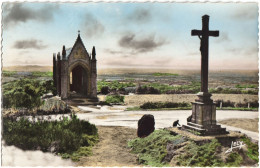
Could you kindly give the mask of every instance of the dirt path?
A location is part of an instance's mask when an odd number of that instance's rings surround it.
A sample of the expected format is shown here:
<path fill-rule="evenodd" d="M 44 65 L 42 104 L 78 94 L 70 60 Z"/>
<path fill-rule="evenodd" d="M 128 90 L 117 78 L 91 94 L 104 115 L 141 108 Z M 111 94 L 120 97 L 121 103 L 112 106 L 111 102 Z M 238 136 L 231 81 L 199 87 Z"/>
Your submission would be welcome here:
<path fill-rule="evenodd" d="M 139 166 L 136 159 L 137 159 L 136 155 L 132 154 L 129 152 L 130 150 L 127 146 L 127 141 L 130 139 L 136 138 L 136 129 L 129 128 L 125 127 L 119 127 L 107 126 L 105 127 L 101 126 L 97 126 L 100 139 L 100 141 L 93 149 L 93 155 L 88 157 L 84 157 L 78 162 L 78 166 L 90 167 L 96 166 L 100 167 L 104 167 L 109 166 L 109 167 L 116 166 L 125 166 L 130 167 L 135 166 Z"/>
<path fill-rule="evenodd" d="M 237 118 L 239 119 L 228 119 L 219 121 L 218 123 L 239 128 L 255 132 L 259 133 L 258 132 L 258 126 L 259 118 L 250 119 L 240 118 L 241 119 Z"/>

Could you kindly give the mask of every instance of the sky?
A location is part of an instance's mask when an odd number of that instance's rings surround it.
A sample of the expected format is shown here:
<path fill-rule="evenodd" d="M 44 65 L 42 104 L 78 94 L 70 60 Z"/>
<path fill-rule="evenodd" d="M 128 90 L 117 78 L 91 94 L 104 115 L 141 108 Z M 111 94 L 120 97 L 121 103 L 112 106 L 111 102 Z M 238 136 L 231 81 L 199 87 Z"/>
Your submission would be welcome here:
<path fill-rule="evenodd" d="M 80 35 L 89 54 L 95 45 L 97 56 L 97 64 L 98 68 L 156 68 L 179 69 L 199 69 L 201 64 L 200 43 L 200 39 L 196 36 L 191 36 L 191 29 L 202 29 L 202 23 L 201 17 L 206 14 L 210 16 L 209 25 L 209 30 L 219 30 L 219 37 L 209 37 L 209 69 L 248 69 L 253 70 L 258 69 L 258 3 L 252 3 L 139 3 L 28 3 L 6 3 L 2 4 L 2 47 L 3 66 L 22 65 L 33 65 L 52 66 L 52 61 L 53 53 L 61 52 L 63 44 L 68 48 L 73 46 L 80 30 Z"/>

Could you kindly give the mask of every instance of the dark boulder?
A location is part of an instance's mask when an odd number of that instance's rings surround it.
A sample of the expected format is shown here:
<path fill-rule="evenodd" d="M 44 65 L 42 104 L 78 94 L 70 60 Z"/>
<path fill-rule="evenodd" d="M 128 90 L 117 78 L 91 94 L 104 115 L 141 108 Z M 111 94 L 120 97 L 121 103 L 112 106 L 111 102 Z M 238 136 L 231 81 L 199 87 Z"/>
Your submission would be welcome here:
<path fill-rule="evenodd" d="M 191 115 L 187 118 L 187 122 L 191 122 L 192 120 L 192 115 Z"/>
<path fill-rule="evenodd" d="M 138 122 L 138 126 L 137 135 L 138 137 L 143 138 L 151 134 L 155 129 L 155 123 L 154 116 L 149 114 L 144 114 L 146 115 L 143 115 L 141 119 Z"/>
<path fill-rule="evenodd" d="M 109 93 L 109 87 L 107 86 L 105 86 L 101 88 L 101 94 L 106 95 Z"/>

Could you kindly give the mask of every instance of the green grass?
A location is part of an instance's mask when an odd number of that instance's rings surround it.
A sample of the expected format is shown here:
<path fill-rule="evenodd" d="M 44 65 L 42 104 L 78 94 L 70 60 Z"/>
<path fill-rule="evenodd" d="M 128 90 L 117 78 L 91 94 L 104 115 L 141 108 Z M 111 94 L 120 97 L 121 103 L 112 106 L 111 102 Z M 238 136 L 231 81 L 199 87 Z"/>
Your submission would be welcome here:
<path fill-rule="evenodd" d="M 14 71 L 7 71 L 3 70 L 2 73 L 3 77 L 11 77 L 13 76 L 18 72 Z"/>
<path fill-rule="evenodd" d="M 179 166 L 192 167 L 190 166 L 203 167 L 209 166 L 213 167 L 222 166 L 223 162 L 217 157 L 216 152 L 217 147 L 220 147 L 220 143 L 215 139 L 213 139 L 210 143 L 206 143 L 206 144 L 200 146 L 195 144 L 196 143 L 192 142 L 185 147 L 186 152 L 181 155 L 178 158 L 177 157 Z"/>
<path fill-rule="evenodd" d="M 78 119 L 76 115 L 72 115 L 71 118 L 66 117 L 59 121 L 40 121 L 42 120 L 34 121 L 29 121 L 28 119 L 22 118 L 20 120 L 16 121 L 10 118 L 4 117 L 3 120 L 3 138 L 7 145 L 14 145 L 24 150 L 32 150 L 39 149 L 45 152 L 50 151 L 51 147 L 55 146 L 55 153 L 62 155 L 63 158 L 69 157 L 76 161 L 79 157 L 91 154 L 91 147 L 98 142 L 98 138 L 97 129 L 95 125 L 91 124 L 87 121 L 83 121 Z"/>
<path fill-rule="evenodd" d="M 158 73 L 154 73 L 151 75 L 156 76 L 178 76 L 178 74 L 166 73 L 162 73 L 156 72 Z"/>
<path fill-rule="evenodd" d="M 107 97 L 106 95 L 106 99 L 105 102 L 111 104 L 123 104 L 124 102 L 124 96 L 116 95 L 108 95 Z"/>
<path fill-rule="evenodd" d="M 174 145 L 180 144 L 187 141 L 184 147 L 175 154 L 177 154 L 174 159 L 176 166 L 187 167 L 239 167 L 243 161 L 243 157 L 239 153 L 235 152 L 229 153 L 224 156 L 226 159 L 222 158 L 219 154 L 223 152 L 221 144 L 219 143 L 217 139 L 213 139 L 201 145 L 196 144 L 193 140 L 184 138 L 180 135 L 172 135 L 170 131 L 160 129 L 162 130 L 156 130 L 148 136 L 144 138 L 137 138 L 132 140 L 128 142 L 128 146 L 131 147 L 131 153 L 137 154 L 139 163 L 150 166 L 155 167 L 163 167 L 170 166 L 169 163 L 164 159 L 167 155 L 167 151 L 166 147 L 168 142 Z M 242 139 L 246 144 L 248 148 L 248 152 L 247 153 L 248 157 L 257 162 L 258 162 L 258 145 L 253 143 L 247 138 L 243 137 Z M 178 150 L 179 148 L 173 149 Z"/>
<path fill-rule="evenodd" d="M 251 142 L 249 138 L 243 137 L 240 139 L 246 144 L 248 149 L 247 156 L 258 163 L 259 161 L 259 153 L 258 149 L 259 151 L 259 147 L 258 145 Z"/>
<path fill-rule="evenodd" d="M 243 160 L 242 156 L 241 156 L 236 152 L 232 152 L 234 153 L 229 154 L 226 160 L 226 163 L 224 164 L 225 168 L 226 166 L 229 167 L 239 167 Z"/>
<path fill-rule="evenodd" d="M 31 75 L 34 77 L 52 77 L 53 76 L 53 72 L 49 72 L 51 71 L 47 72 L 35 71 L 33 71 Z"/>
<path fill-rule="evenodd" d="M 234 87 L 239 88 L 258 88 L 258 85 L 252 84 L 242 85 L 238 84 Z"/>
<path fill-rule="evenodd" d="M 176 144 L 180 143 L 184 141 L 180 135 L 175 136 L 171 135 L 170 131 L 166 130 L 155 130 L 153 133 L 148 136 L 144 138 L 137 138 L 132 140 L 128 142 L 128 146 L 132 148 L 131 152 L 137 154 L 138 154 L 138 161 L 143 164 L 148 165 L 155 167 L 169 166 L 169 164 L 168 163 L 163 161 L 166 155 L 167 155 L 167 151 L 166 148 L 167 142 L 172 142 Z"/>
<path fill-rule="evenodd" d="M 159 90 L 161 94 L 162 93 L 166 93 L 168 91 L 173 91 L 171 92 L 179 94 L 182 93 L 198 93 L 200 89 L 200 83 L 198 82 L 194 82 L 194 81 L 190 83 L 191 84 L 176 86 L 172 86 L 167 84 L 157 83 L 151 83 L 143 85 L 143 87 L 152 87 Z"/>
<path fill-rule="evenodd" d="M 108 86 L 111 89 L 120 89 L 128 87 L 133 87 L 137 85 L 132 82 L 133 81 L 127 82 L 123 82 L 113 81 L 109 82 L 111 81 L 108 82 L 103 80 L 101 81 L 97 81 L 97 91 L 100 92 L 102 87 Z"/>

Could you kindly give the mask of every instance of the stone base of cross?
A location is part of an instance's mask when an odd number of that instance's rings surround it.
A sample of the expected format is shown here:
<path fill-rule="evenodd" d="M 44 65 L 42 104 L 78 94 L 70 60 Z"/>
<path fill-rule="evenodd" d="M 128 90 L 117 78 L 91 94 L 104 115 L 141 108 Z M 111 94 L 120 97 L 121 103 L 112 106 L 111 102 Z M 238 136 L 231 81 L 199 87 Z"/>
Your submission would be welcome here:
<path fill-rule="evenodd" d="M 210 98 L 212 95 L 212 94 L 204 92 L 199 92 L 197 95 L 198 97 L 199 98 L 194 101 L 208 104 L 212 104 L 213 102 L 214 101 Z"/>

